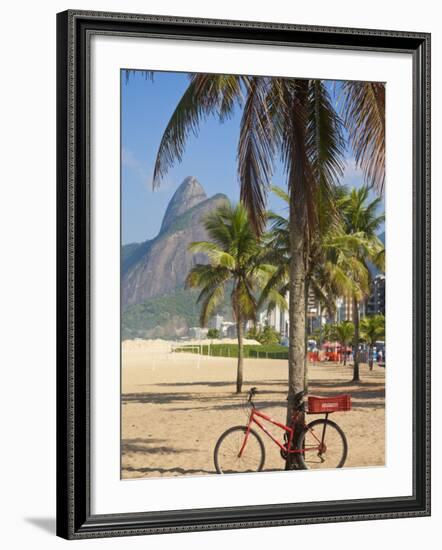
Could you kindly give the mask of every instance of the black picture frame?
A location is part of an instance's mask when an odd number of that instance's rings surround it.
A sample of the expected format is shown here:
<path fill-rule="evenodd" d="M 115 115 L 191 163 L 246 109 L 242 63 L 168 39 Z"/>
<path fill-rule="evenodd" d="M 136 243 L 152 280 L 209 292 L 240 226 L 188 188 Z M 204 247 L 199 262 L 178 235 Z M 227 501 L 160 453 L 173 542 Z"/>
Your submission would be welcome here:
<path fill-rule="evenodd" d="M 70 10 L 57 14 L 57 360 L 57 535 L 68 539 L 166 533 L 172 532 L 239 528 L 423 516 L 430 514 L 430 34 L 422 33 L 215 20 Z M 405 53 L 412 54 L 413 64 L 413 347 L 413 496 L 273 505 L 254 505 L 238 507 L 92 515 L 90 509 L 90 364 L 89 221 L 91 214 L 89 206 L 89 154 L 88 95 L 89 42 L 93 34 L 165 37 L 179 39 L 218 41 Z"/>

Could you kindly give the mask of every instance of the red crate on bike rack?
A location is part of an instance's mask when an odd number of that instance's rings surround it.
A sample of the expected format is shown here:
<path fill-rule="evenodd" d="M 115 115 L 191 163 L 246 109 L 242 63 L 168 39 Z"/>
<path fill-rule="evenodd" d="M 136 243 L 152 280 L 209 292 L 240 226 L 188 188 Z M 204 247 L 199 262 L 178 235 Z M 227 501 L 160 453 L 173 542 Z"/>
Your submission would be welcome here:
<path fill-rule="evenodd" d="M 351 395 L 345 394 L 326 398 L 311 396 L 308 397 L 308 413 L 325 413 L 341 411 L 347 411 L 351 410 Z"/>

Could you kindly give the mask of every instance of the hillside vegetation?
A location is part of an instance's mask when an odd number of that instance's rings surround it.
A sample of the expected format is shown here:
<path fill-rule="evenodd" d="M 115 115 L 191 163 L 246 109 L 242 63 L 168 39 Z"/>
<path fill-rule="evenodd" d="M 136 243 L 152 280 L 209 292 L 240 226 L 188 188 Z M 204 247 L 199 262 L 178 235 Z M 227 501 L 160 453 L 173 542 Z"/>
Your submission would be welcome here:
<path fill-rule="evenodd" d="M 173 294 L 151 298 L 140 304 L 127 307 L 122 314 L 122 339 L 145 338 L 158 338 L 173 339 L 177 337 L 187 335 L 189 327 L 199 327 L 199 312 L 200 306 L 196 303 L 198 295 L 197 291 L 186 289 L 177 289 Z M 224 301 L 217 310 L 222 315 L 229 317 L 230 313 L 227 296 Z"/>

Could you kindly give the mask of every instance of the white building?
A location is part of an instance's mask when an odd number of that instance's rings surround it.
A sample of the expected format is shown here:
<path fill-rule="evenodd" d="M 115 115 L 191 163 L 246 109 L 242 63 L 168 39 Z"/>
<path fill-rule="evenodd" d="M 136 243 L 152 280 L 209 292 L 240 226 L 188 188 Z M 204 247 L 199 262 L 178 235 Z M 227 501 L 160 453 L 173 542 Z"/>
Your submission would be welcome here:
<path fill-rule="evenodd" d="M 277 305 L 272 311 L 268 312 L 266 310 L 260 313 L 258 323 L 261 328 L 267 325 L 277 331 L 283 337 L 288 337 L 289 325 L 289 321 L 288 310 L 283 310 Z"/>
<path fill-rule="evenodd" d="M 336 300 L 336 310 L 334 315 L 330 316 L 328 312 L 324 309 L 316 298 L 313 292 L 310 292 L 308 297 L 307 306 L 307 315 L 306 322 L 308 334 L 312 332 L 327 323 L 339 323 L 346 320 L 353 321 L 353 300 L 349 297 L 341 297 Z M 258 323 L 261 328 L 267 325 L 279 332 L 282 338 L 288 338 L 289 332 L 289 315 L 288 310 L 283 311 L 277 306 L 269 313 L 266 311 L 261 312 L 259 316 Z M 366 313 L 364 301 L 358 304 L 358 309 L 360 317 L 364 317 Z M 288 304 L 288 295 L 286 298 Z"/>
<path fill-rule="evenodd" d="M 288 338 L 289 332 L 289 314 L 288 309 L 282 311 L 278 305 L 269 313 L 266 311 L 262 312 L 259 317 L 259 323 L 261 327 L 268 325 L 278 332 L 279 332 L 282 338 Z M 322 309 L 320 304 L 311 290 L 308 295 L 307 306 L 307 317 L 306 321 L 308 329 L 311 333 L 316 328 L 326 323 L 327 319 L 326 312 Z M 289 296 L 287 294 L 286 299 L 288 305 Z"/>
<path fill-rule="evenodd" d="M 216 314 L 218 315 L 216 315 L 210 319 L 209 324 L 209 328 L 211 328 L 221 331 L 224 319 L 223 316 Z"/>

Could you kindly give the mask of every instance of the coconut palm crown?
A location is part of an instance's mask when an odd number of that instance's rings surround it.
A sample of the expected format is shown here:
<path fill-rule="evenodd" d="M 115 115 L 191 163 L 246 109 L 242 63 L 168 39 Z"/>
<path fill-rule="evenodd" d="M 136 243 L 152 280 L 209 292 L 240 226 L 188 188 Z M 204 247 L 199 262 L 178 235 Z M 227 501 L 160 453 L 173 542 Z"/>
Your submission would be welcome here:
<path fill-rule="evenodd" d="M 260 256 L 261 248 L 249 221 L 246 209 L 240 204 L 234 206 L 227 204 L 216 209 L 204 219 L 204 226 L 208 234 L 209 240 L 192 243 L 189 248 L 192 252 L 206 254 L 209 260 L 209 264 L 196 264 L 189 272 L 185 283 L 188 287 L 201 289 L 197 302 L 201 305 L 200 322 L 202 326 L 206 326 L 210 318 L 223 300 L 227 290 L 232 284 L 231 297 L 232 312 L 237 328 L 238 346 L 237 393 L 242 392 L 243 374 L 243 343 L 244 325 L 247 320 L 256 321 L 257 301 L 255 296 L 268 277 L 272 268 L 262 262 Z"/>
<path fill-rule="evenodd" d="M 377 341 L 385 338 L 385 316 L 378 314 L 377 315 L 367 316 L 361 320 L 361 339 L 367 343 L 369 347 L 369 366 L 370 370 L 373 370 L 373 349 Z"/>

